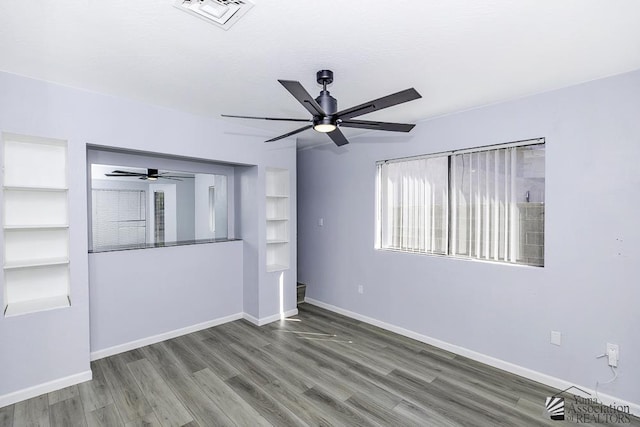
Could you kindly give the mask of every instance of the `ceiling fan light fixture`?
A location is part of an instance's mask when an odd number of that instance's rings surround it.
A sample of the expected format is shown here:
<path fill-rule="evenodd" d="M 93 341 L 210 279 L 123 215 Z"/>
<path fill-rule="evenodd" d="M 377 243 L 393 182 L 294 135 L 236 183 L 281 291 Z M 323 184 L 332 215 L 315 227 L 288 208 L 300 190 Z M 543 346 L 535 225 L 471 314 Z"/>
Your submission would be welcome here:
<path fill-rule="evenodd" d="M 157 181 L 158 179 L 158 177 L 150 176 L 149 177 L 148 175 L 147 180 L 152 181 Z"/>
<path fill-rule="evenodd" d="M 337 127 L 336 125 L 332 124 L 319 124 L 314 126 L 314 130 L 318 131 L 316 132 L 326 133 L 334 131 Z"/>
<path fill-rule="evenodd" d="M 334 121 L 327 117 L 314 121 L 314 124 L 313 129 L 318 132 L 323 133 L 327 133 L 332 132 L 336 130 L 337 126 Z"/>

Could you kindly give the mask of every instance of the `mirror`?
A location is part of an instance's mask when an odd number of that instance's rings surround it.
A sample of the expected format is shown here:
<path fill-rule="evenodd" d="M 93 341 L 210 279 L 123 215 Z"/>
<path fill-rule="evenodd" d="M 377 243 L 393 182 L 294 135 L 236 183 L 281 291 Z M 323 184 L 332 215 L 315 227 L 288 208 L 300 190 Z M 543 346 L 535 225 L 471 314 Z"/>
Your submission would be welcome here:
<path fill-rule="evenodd" d="M 228 223 L 227 176 L 223 175 L 174 171 L 170 170 L 99 164 L 91 164 L 92 227 L 91 246 L 93 251 L 165 246 L 194 243 L 228 238 Z"/>

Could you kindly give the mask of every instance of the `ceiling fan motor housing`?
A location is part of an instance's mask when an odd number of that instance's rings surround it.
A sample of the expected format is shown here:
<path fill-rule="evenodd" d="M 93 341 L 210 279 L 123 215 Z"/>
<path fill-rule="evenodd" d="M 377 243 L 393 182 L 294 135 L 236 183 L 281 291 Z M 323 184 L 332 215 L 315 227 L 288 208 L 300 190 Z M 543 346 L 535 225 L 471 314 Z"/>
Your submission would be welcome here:
<path fill-rule="evenodd" d="M 320 94 L 315 100 L 325 112 L 327 116 L 333 116 L 337 111 L 337 100 L 330 95 L 329 91 L 323 90 Z"/>

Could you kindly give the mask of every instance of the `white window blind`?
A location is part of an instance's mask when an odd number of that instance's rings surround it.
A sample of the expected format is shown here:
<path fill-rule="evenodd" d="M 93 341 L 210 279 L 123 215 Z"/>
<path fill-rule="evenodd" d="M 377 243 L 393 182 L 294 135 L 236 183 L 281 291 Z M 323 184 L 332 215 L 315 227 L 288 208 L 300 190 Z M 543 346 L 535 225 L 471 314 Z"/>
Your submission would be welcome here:
<path fill-rule="evenodd" d="M 93 213 L 92 218 L 92 240 L 94 249 L 105 247 L 144 244 L 146 240 L 146 192 L 130 190 L 113 190 L 93 189 L 92 194 Z"/>
<path fill-rule="evenodd" d="M 378 164 L 380 180 L 381 209 L 380 216 L 382 246 L 386 248 L 428 253 L 446 253 L 448 226 L 447 218 L 448 208 L 448 161 L 446 157 L 433 157 L 399 162 Z"/>
<path fill-rule="evenodd" d="M 542 266 L 544 263 L 544 144 L 537 140 L 535 144 L 526 145 L 520 142 L 493 149 L 485 147 L 480 149 L 378 163 L 377 192 L 377 248 L 446 255 Z"/>

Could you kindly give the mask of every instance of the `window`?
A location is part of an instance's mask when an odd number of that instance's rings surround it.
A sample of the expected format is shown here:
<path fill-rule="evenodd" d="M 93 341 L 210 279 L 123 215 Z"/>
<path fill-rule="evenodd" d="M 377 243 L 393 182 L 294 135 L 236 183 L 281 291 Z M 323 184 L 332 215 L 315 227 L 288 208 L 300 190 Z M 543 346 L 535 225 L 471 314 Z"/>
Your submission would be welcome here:
<path fill-rule="evenodd" d="M 108 246 L 122 246 L 142 244 L 146 243 L 146 198 L 145 191 L 94 189 L 92 193 L 93 226 L 92 233 L 94 247 Z"/>
<path fill-rule="evenodd" d="M 544 194 L 545 190 L 544 165 L 544 139 L 497 146 L 380 162 L 377 166 L 377 248 L 461 257 L 538 266 L 544 266 Z"/>
<path fill-rule="evenodd" d="M 159 244 L 165 244 L 165 212 L 164 207 L 165 205 L 164 192 L 160 191 L 154 191 L 154 241 Z"/>

